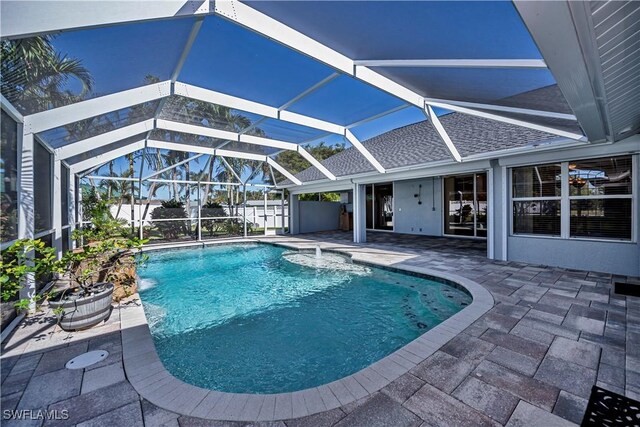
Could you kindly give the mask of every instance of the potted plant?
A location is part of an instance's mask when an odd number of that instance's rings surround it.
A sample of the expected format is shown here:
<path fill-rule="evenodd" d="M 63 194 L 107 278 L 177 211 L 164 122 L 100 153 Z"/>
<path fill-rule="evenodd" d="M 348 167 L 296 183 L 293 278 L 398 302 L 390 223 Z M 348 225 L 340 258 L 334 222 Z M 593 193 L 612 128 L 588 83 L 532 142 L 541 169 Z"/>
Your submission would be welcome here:
<path fill-rule="evenodd" d="M 144 261 L 145 257 L 136 257 L 132 251 L 141 248 L 144 241 L 138 239 L 129 239 L 113 237 L 94 241 L 78 249 L 66 252 L 54 268 L 61 276 L 58 287 L 48 298 L 50 306 L 58 316 L 61 329 L 70 330 L 84 329 L 96 325 L 110 316 L 114 285 L 111 280 L 118 270 L 135 267 Z"/>

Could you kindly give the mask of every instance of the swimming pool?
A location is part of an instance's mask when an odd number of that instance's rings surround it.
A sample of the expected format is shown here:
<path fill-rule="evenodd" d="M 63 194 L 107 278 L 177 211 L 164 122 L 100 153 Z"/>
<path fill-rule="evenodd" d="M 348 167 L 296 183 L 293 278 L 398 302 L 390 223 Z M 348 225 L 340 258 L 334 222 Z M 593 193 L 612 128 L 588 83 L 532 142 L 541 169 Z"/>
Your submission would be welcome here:
<path fill-rule="evenodd" d="M 322 385 L 356 372 L 398 349 L 471 303 L 469 294 L 447 284 L 377 268 L 350 263 L 345 257 L 324 253 L 319 261 L 314 254 L 299 254 L 280 247 L 263 244 L 241 244 L 192 249 L 150 251 L 147 266 L 139 271 L 141 282 L 139 291 L 158 355 L 169 372 L 185 382 L 208 389 L 237 393 L 274 393 L 294 391 Z"/>

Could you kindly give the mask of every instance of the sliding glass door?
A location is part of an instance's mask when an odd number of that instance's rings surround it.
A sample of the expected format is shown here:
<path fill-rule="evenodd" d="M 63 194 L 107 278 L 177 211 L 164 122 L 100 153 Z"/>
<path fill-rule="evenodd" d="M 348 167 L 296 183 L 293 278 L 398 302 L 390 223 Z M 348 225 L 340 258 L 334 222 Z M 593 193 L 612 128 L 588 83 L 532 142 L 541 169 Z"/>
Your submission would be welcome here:
<path fill-rule="evenodd" d="M 487 237 L 487 185 L 485 173 L 474 174 L 446 177 L 444 181 L 444 234 L 458 236 Z"/>
<path fill-rule="evenodd" d="M 367 229 L 386 230 L 393 230 L 393 183 L 386 183 L 384 184 L 375 184 L 366 186 L 366 225 Z"/>

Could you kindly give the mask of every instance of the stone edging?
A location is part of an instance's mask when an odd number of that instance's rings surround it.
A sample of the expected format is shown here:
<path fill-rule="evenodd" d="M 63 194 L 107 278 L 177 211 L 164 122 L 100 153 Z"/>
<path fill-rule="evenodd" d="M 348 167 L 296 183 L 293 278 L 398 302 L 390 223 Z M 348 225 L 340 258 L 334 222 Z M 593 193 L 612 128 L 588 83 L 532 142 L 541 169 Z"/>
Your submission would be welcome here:
<path fill-rule="evenodd" d="M 479 284 L 469 279 L 420 267 L 395 264 L 393 269 L 444 279 L 460 285 L 470 293 L 474 300 L 470 305 L 396 351 L 358 372 L 325 385 L 294 392 L 274 394 L 250 394 L 228 393 L 205 389 L 185 383 L 172 375 L 165 369 L 156 351 L 143 308 L 138 294 L 133 295 L 129 301 L 121 306 L 121 329 L 124 367 L 129 381 L 141 397 L 162 408 L 184 415 L 207 419 L 241 421 L 271 421 L 308 416 L 346 405 L 376 392 L 407 372 L 430 356 L 493 307 L 494 301 L 490 293 Z M 390 266 L 370 259 L 372 255 L 349 251 L 357 247 L 344 247 L 333 251 L 349 255 L 356 261 L 382 267 Z M 278 241 L 278 245 L 298 249 L 309 249 L 307 242 L 298 245 Z M 257 242 L 262 239 L 235 240 L 233 243 Z M 265 240 L 272 244 L 276 242 Z"/>

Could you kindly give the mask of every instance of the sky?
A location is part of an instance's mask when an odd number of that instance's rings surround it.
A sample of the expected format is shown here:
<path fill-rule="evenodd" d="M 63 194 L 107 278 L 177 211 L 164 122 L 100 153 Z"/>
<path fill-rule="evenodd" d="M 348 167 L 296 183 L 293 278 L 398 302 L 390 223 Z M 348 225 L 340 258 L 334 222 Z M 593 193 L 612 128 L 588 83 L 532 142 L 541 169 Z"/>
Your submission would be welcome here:
<path fill-rule="evenodd" d="M 417 59 L 450 58 L 477 59 L 540 58 L 540 54 L 511 2 L 341 2 L 249 2 L 252 6 L 354 59 Z M 333 68 L 217 16 L 207 16 L 178 77 L 180 81 L 278 107 L 335 72 Z M 81 60 L 94 78 L 96 95 L 112 93 L 140 86 L 148 74 L 165 80 L 171 77 L 195 21 L 191 18 L 177 19 L 123 25 L 63 33 L 54 38 L 53 43 L 58 52 Z M 462 101 L 473 96 L 494 99 L 554 83 L 549 73 L 500 73 L 485 69 L 462 73 L 442 71 L 402 69 L 398 70 L 380 69 L 382 73 L 390 73 L 419 91 L 438 94 L 441 88 L 447 88 L 446 94 Z M 340 76 L 286 109 L 291 111 L 343 125 L 349 124 L 402 105 L 403 101 L 346 75 Z M 424 120 L 424 113 L 417 108 L 411 107 L 352 129 L 359 139 L 364 140 L 398 127 Z M 287 125 L 269 124 L 264 129 L 279 139 L 287 139 Z M 306 131 L 298 129 L 289 135 L 289 141 L 301 142 Z M 484 90 L 475 94 L 468 82 Z M 71 83 L 69 88 L 78 90 L 78 84 Z"/>

